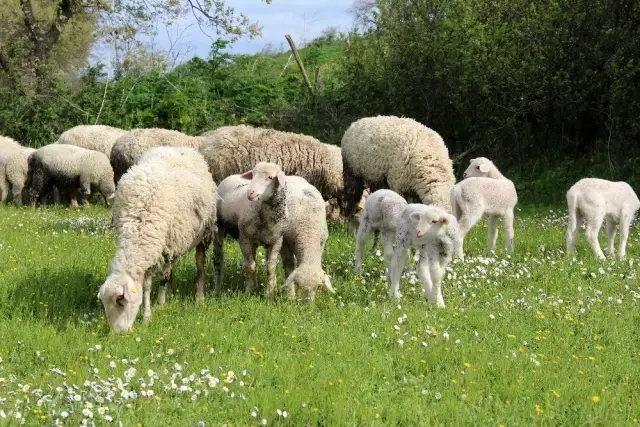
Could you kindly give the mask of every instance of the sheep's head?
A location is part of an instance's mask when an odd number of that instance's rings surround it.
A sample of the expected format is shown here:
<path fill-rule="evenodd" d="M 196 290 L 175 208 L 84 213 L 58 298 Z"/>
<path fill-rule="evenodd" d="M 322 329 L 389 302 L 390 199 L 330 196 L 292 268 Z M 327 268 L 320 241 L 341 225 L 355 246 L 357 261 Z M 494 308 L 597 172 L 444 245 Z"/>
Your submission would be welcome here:
<path fill-rule="evenodd" d="M 411 219 L 418 222 L 416 229 L 416 237 L 420 238 L 428 234 L 435 235 L 439 234 L 440 231 L 449 224 L 449 219 L 447 214 L 436 209 L 429 209 L 421 212 L 413 212 L 410 216 Z"/>
<path fill-rule="evenodd" d="M 340 214 L 340 206 L 339 202 L 336 198 L 332 198 L 325 202 L 326 217 L 331 220 L 336 220 L 339 218 Z"/>
<path fill-rule="evenodd" d="M 247 189 L 247 196 L 249 200 L 270 199 L 277 191 L 278 187 L 285 185 L 286 175 L 279 166 L 273 163 L 264 162 L 260 162 L 255 165 L 253 169 L 242 174 L 242 178 L 252 180 Z"/>
<path fill-rule="evenodd" d="M 330 293 L 335 293 L 328 275 L 320 268 L 308 265 L 302 265 L 295 269 L 287 279 L 284 286 L 286 287 L 293 286 L 294 282 L 299 285 L 300 292 L 302 300 L 309 301 L 314 300 L 319 286 L 324 285 Z"/>
<path fill-rule="evenodd" d="M 111 274 L 106 280 L 99 290 L 98 297 L 102 302 L 105 309 L 106 316 L 112 329 L 116 333 L 126 332 L 131 329 L 143 299 L 143 294 L 142 283 L 136 283 L 131 276 L 124 274 Z"/>
<path fill-rule="evenodd" d="M 490 160 L 484 157 L 477 158 L 471 159 L 470 164 L 466 171 L 465 171 L 462 178 L 477 177 L 487 177 L 491 175 L 493 171 L 497 169 L 494 163 Z"/>

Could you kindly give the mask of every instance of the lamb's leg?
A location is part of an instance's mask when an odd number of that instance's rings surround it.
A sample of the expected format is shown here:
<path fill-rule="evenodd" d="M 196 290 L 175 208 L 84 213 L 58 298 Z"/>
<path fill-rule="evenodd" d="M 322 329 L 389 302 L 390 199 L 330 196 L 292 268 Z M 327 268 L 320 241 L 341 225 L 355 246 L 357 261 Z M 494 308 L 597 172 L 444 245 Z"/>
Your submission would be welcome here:
<path fill-rule="evenodd" d="M 392 262 L 394 254 L 393 242 L 395 238 L 395 233 L 391 231 L 386 230 L 382 232 L 382 237 L 384 254 L 387 280 L 388 279 L 390 282 L 391 278 L 390 274 Z"/>
<path fill-rule="evenodd" d="M 586 237 L 589 244 L 596 257 L 601 260 L 607 259 L 602 251 L 598 241 L 598 234 L 604 220 L 604 214 L 598 213 L 587 218 L 586 233 Z"/>
<path fill-rule="evenodd" d="M 143 283 L 143 299 L 144 303 L 143 320 L 144 323 L 148 323 L 151 318 L 151 306 L 150 299 L 152 279 L 152 274 L 149 270 L 145 275 Z"/>
<path fill-rule="evenodd" d="M 502 220 L 505 233 L 506 245 L 506 249 L 507 253 L 514 253 L 514 216 L 513 211 L 509 211 L 504 214 Z"/>
<path fill-rule="evenodd" d="M 435 299 L 436 306 L 440 308 L 444 308 L 445 304 L 442 295 L 442 281 L 444 274 L 444 269 L 440 259 L 436 257 L 429 260 L 429 266 L 432 282 L 433 280 L 433 295 Z"/>
<path fill-rule="evenodd" d="M 295 261 L 293 249 L 291 247 L 287 242 L 283 241 L 282 247 L 280 251 L 281 256 L 284 269 L 284 275 L 286 279 L 285 287 L 288 287 L 288 295 L 290 299 L 295 299 L 295 286 L 293 273 L 295 268 Z"/>
<path fill-rule="evenodd" d="M 616 230 L 617 224 L 615 220 L 608 216 L 605 219 L 605 225 L 607 237 L 607 255 L 611 256 L 611 257 L 615 255 L 614 242 L 616 234 Z"/>
<path fill-rule="evenodd" d="M 256 260 L 255 262 L 257 248 L 253 244 L 253 243 L 241 234 L 240 235 L 239 243 L 244 259 L 245 283 L 245 293 L 250 294 L 254 291 L 256 284 Z"/>
<path fill-rule="evenodd" d="M 632 221 L 632 216 L 622 216 L 619 223 L 620 231 L 620 237 L 618 249 L 618 258 L 623 261 L 626 257 L 626 248 L 628 237 L 630 225 Z"/>
<path fill-rule="evenodd" d="M 461 242 L 459 249 L 458 257 L 462 258 L 464 256 L 464 252 L 463 248 L 466 235 L 473 226 L 479 221 L 483 213 L 474 211 L 471 209 L 470 211 L 462 213 L 459 222 L 459 227 Z"/>
<path fill-rule="evenodd" d="M 388 291 L 389 297 L 395 300 L 400 299 L 401 295 L 399 291 L 399 282 L 405 265 L 407 261 L 408 255 L 406 244 L 408 237 L 409 236 L 399 235 L 396 241 L 396 246 L 392 260 L 390 272 L 391 279 L 390 287 Z"/>
<path fill-rule="evenodd" d="M 162 267 L 160 273 L 161 283 L 159 287 L 158 297 L 157 301 L 160 306 L 164 306 L 166 299 L 166 295 L 172 281 L 172 264 L 167 261 Z"/>
<path fill-rule="evenodd" d="M 266 253 L 266 259 L 268 275 L 266 294 L 267 298 L 273 298 L 276 284 L 276 271 L 278 256 L 283 244 L 283 240 L 281 236 L 274 244 L 267 248 Z"/>
<path fill-rule="evenodd" d="M 354 270 L 356 273 L 360 273 L 362 269 L 362 259 L 368 237 L 371 232 L 371 228 L 367 219 L 364 215 L 361 219 L 358 229 L 356 243 L 355 257 Z"/>
<path fill-rule="evenodd" d="M 429 302 L 434 303 L 433 287 L 433 283 L 431 278 L 431 274 L 429 270 L 429 262 L 428 257 L 425 255 L 420 257 L 417 268 L 418 278 L 423 283 L 424 289 L 424 297 L 428 299 Z"/>
<path fill-rule="evenodd" d="M 215 237 L 214 242 L 213 259 L 215 282 L 215 291 L 218 295 L 222 293 L 223 265 L 224 267 L 224 242 L 225 234 L 220 228 Z"/>
<path fill-rule="evenodd" d="M 373 240 L 371 248 L 371 252 L 374 253 L 378 244 L 380 233 L 380 231 L 378 230 L 374 230 L 373 233 Z"/>
<path fill-rule="evenodd" d="M 195 254 L 196 258 L 197 280 L 196 303 L 204 303 L 204 295 L 205 273 L 205 261 L 206 249 L 204 243 L 200 242 L 196 247 L 196 252 Z"/>
<path fill-rule="evenodd" d="M 495 246 L 497 239 L 498 235 L 497 224 L 498 218 L 494 215 L 488 215 L 488 249 L 490 254 L 495 252 Z M 508 240 L 507 243 L 508 246 Z"/>
<path fill-rule="evenodd" d="M 567 251 L 569 255 L 575 253 L 575 247 L 578 236 L 582 222 L 583 222 L 583 218 L 579 211 L 575 210 L 575 211 L 569 211 L 569 216 L 567 232 Z"/>

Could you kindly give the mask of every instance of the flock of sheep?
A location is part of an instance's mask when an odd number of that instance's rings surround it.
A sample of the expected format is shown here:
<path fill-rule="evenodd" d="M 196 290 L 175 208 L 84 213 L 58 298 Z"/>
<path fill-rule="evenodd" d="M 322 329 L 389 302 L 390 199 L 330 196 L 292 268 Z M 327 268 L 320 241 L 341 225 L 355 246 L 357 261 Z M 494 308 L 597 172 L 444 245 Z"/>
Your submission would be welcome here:
<path fill-rule="evenodd" d="M 409 118 L 382 116 L 359 119 L 345 133 L 340 147 L 325 144 L 310 136 L 242 125 L 222 127 L 196 137 L 165 129 L 136 129 L 129 131 L 101 125 L 81 125 L 62 133 L 55 143 L 36 149 L 24 147 L 8 137 L 0 137 L 0 194 L 4 202 L 10 191 L 17 206 L 23 203 L 23 189 L 32 207 L 52 193 L 57 202 L 60 192 L 67 194 L 75 208 L 79 198 L 88 205 L 92 191 L 98 191 L 112 208 L 112 223 L 118 240 L 109 275 L 98 291 L 113 332 L 129 331 L 144 301 L 143 320 L 151 318 L 150 290 L 153 271 L 158 270 L 161 284 L 157 304 L 164 305 L 174 262 L 195 247 L 197 278 L 196 301 L 204 300 L 205 254 L 212 242 L 216 292 L 222 292 L 225 236 L 237 240 L 244 259 L 245 289 L 250 293 L 256 289 L 256 250 L 261 246 L 266 249 L 267 297 L 275 295 L 277 258 L 281 255 L 290 299 L 295 297 L 296 283 L 303 299 L 312 300 L 320 286 L 334 293 L 330 278 L 323 268 L 323 252 L 329 236 L 326 219 L 342 215 L 358 226 L 354 268 L 360 272 L 367 239 L 373 233 L 375 247 L 381 234 L 391 299 L 400 298 L 399 282 L 411 248 L 416 250 L 417 270 L 427 300 L 443 308 L 442 282 L 448 263 L 455 257 L 464 258 L 463 243 L 466 234 L 485 214 L 489 220 L 489 251 L 495 250 L 498 220 L 502 219 L 508 253 L 514 250 L 514 209 L 518 201 L 515 187 L 487 157 L 472 159 L 460 182 L 456 183 L 452 161 L 444 141 L 436 132 Z M 581 224 L 586 221 L 586 238 L 597 258 L 605 258 L 596 237 L 605 219 L 609 254 L 613 253 L 617 224 L 620 229 L 619 258 L 624 258 L 630 224 L 640 206 L 640 201 L 629 184 L 586 177 L 575 184 L 567 193 L 569 212 L 567 247 L 572 254 Z"/>

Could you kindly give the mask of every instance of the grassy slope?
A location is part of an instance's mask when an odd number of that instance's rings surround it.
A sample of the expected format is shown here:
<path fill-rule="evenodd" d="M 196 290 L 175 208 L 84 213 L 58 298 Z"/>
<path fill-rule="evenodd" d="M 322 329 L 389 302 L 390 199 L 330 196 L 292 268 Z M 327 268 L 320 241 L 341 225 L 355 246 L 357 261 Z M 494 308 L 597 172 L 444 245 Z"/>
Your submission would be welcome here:
<path fill-rule="evenodd" d="M 154 305 L 151 324 L 137 324 L 132 334 L 111 336 L 95 294 L 106 276 L 115 246 L 114 236 L 106 228 L 109 213 L 100 207 L 77 213 L 62 209 L 28 210 L 1 206 L 0 210 L 0 359 L 0 425 L 15 425 L 16 411 L 31 425 L 49 424 L 67 411 L 66 425 L 77 425 L 90 414 L 97 425 L 104 425 L 104 415 L 128 425 L 194 425 L 203 420 L 208 425 L 258 425 L 264 418 L 269 425 L 452 425 L 566 425 L 589 424 L 627 425 L 639 416 L 639 360 L 637 262 L 613 262 L 600 266 L 591 259 L 582 238 L 579 247 L 581 261 L 574 263 L 562 256 L 564 220 L 553 213 L 520 215 L 516 232 L 517 254 L 511 259 L 485 257 L 486 231 L 484 223 L 472 231 L 467 244 L 468 263 L 453 266 L 444 288 L 446 308 L 438 311 L 423 301 L 413 275 L 401 283 L 404 299 L 399 306 L 387 300 L 380 256 L 367 256 L 365 277 L 354 276 L 349 265 L 355 239 L 334 226 L 325 256 L 338 294 L 333 298 L 322 292 L 314 304 L 306 305 L 279 299 L 274 302 L 233 293 L 218 299 L 209 294 L 203 307 L 194 305 L 194 265 L 192 253 L 176 267 L 174 293 L 163 310 Z M 242 289 L 241 259 L 236 244 L 227 243 L 226 286 Z M 630 258 L 638 259 L 638 229 L 632 230 Z M 266 278 L 261 265 L 259 280 Z"/>

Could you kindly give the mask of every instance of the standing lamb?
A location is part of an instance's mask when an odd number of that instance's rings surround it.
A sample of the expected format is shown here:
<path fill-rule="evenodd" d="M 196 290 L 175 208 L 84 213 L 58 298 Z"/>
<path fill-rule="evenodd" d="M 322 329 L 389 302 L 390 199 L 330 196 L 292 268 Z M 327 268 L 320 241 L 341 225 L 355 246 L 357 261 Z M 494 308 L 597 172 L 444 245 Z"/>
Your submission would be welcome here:
<path fill-rule="evenodd" d="M 16 141 L 8 137 L 0 136 L 0 201 L 5 202 L 8 195 L 10 186 L 6 174 L 5 165 L 9 158 L 17 151 L 18 151 L 24 148 Z"/>
<path fill-rule="evenodd" d="M 392 116 L 379 116 L 361 119 L 351 124 L 341 140 L 344 175 L 345 217 L 352 214 L 366 184 L 372 192 L 382 188 L 391 189 L 404 197 L 407 201 L 419 200 L 423 203 L 433 203 L 449 209 L 449 192 L 455 181 L 452 162 L 447 147 L 442 139 L 436 132 L 412 119 Z"/>
<path fill-rule="evenodd" d="M 295 175 L 303 177 L 320 191 L 325 200 L 336 199 L 342 202 L 343 194 L 343 186 L 341 168 L 336 161 L 336 150 L 310 136 L 242 125 L 221 127 L 207 134 L 199 150 L 208 161 L 210 170 L 215 181 L 220 182 L 230 175 L 239 174 L 251 169 L 258 162 L 270 162 L 279 165 L 286 175 Z"/>
<path fill-rule="evenodd" d="M 13 199 L 17 206 L 22 206 L 23 201 L 22 194 L 23 189 L 27 180 L 28 170 L 28 159 L 31 154 L 37 150 L 29 147 L 25 147 L 21 149 L 13 151 L 13 153 L 7 160 L 5 166 L 6 176 L 7 180 L 10 185 Z"/>
<path fill-rule="evenodd" d="M 381 189 L 369 195 L 366 199 L 360 218 L 360 222 L 357 235 L 354 270 L 358 274 L 362 268 L 362 256 L 364 252 L 367 239 L 372 232 L 374 233 L 374 247 L 376 246 L 378 234 L 381 233 L 382 237 L 385 261 L 387 269 L 387 276 L 389 279 L 389 272 L 394 251 L 393 246 L 396 235 L 396 229 L 399 217 L 407 206 L 406 200 L 401 196 L 391 190 Z"/>
<path fill-rule="evenodd" d="M 486 214 L 488 219 L 489 253 L 494 251 L 497 238 L 497 220 L 502 218 L 505 235 L 507 253 L 512 253 L 514 249 L 514 209 L 517 203 L 517 193 L 513 182 L 502 175 L 493 162 L 485 157 L 472 159 L 469 166 L 462 176 L 466 177 L 451 189 L 451 200 L 452 212 L 458 221 L 462 240 L 473 226 Z M 461 246 L 459 256 L 463 258 L 463 247 Z"/>
<path fill-rule="evenodd" d="M 106 156 L 99 152 L 65 144 L 51 144 L 40 148 L 29 155 L 28 162 L 28 176 L 26 185 L 29 192 L 30 203 L 34 206 L 37 199 L 42 195 L 49 192 L 55 186 L 62 191 L 67 190 L 71 195 L 71 204 L 74 208 L 78 207 L 77 198 L 79 192 L 84 201 L 85 205 L 89 205 L 88 199 L 91 194 L 92 186 L 97 188 L 103 196 L 107 206 L 115 191 L 113 179 L 113 171 Z"/>
<path fill-rule="evenodd" d="M 397 300 L 401 295 L 399 291 L 399 281 L 408 257 L 408 248 L 412 246 L 419 250 L 420 256 L 418 263 L 418 276 L 424 286 L 424 294 L 427 299 L 439 307 L 445 307 L 442 295 L 441 286 L 446 269 L 453 256 L 459 251 L 462 244 L 457 222 L 455 217 L 436 205 L 408 204 L 398 222 L 396 238 L 396 246 L 390 270 L 391 282 L 389 293 L 390 297 Z"/>
<path fill-rule="evenodd" d="M 598 234 L 604 220 L 606 220 L 606 232 L 608 240 L 608 252 L 611 257 L 614 253 L 614 243 L 616 232 L 616 224 L 620 226 L 620 239 L 618 249 L 618 258 L 622 261 L 626 256 L 626 248 L 630 225 L 640 207 L 640 201 L 630 185 L 625 182 L 616 182 L 595 178 L 583 178 L 573 185 L 567 193 L 568 211 L 569 217 L 567 233 L 567 248 L 569 253 L 575 253 L 575 246 L 582 223 L 586 222 L 585 236 L 595 256 L 604 261 L 605 256 L 600 247 L 598 240 Z"/>
<path fill-rule="evenodd" d="M 67 144 L 76 146 L 87 149 L 101 152 L 109 158 L 112 147 L 117 139 L 128 132 L 126 130 L 104 125 L 79 125 L 67 130 L 60 135 L 57 144 Z"/>
<path fill-rule="evenodd" d="M 152 147 L 164 146 L 175 147 L 189 147 L 197 150 L 199 148 L 201 141 L 200 137 L 193 137 L 177 131 L 157 128 L 149 128 L 147 129 L 135 129 L 120 136 L 114 143 L 109 157 L 114 173 L 115 183 L 117 184 L 122 176 L 127 170 L 138 162 L 144 151 Z"/>
<path fill-rule="evenodd" d="M 160 306 L 165 303 L 167 284 L 171 282 L 173 264 L 182 256 L 195 247 L 196 251 L 197 283 L 196 301 L 204 300 L 205 264 L 205 253 L 216 230 L 216 186 L 208 171 L 206 163 L 198 152 L 190 148 L 158 147 L 149 150 L 141 157 L 140 161 L 123 176 L 116 191 L 113 206 L 113 222 L 117 238 L 117 249 L 111 265 L 111 272 L 99 290 L 98 297 L 102 302 L 112 330 L 117 333 L 130 330 L 144 299 L 144 322 L 151 318 L 150 292 L 153 269 L 160 268 L 162 281 L 158 299 Z"/>

